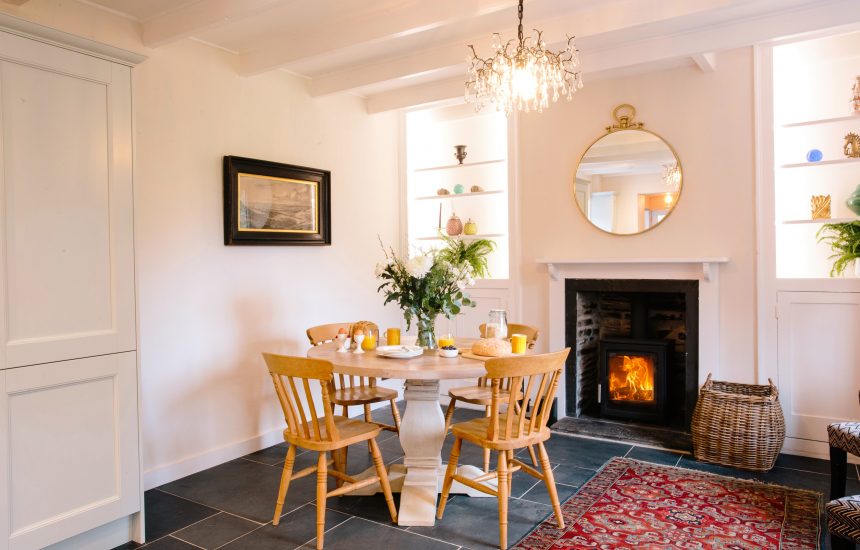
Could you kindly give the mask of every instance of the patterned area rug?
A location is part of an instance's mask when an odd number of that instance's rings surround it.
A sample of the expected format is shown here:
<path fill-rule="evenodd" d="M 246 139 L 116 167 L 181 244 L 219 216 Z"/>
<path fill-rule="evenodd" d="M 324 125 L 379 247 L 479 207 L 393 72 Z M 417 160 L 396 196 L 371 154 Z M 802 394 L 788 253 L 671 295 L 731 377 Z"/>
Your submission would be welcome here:
<path fill-rule="evenodd" d="M 558 530 L 553 514 L 514 547 L 523 550 L 599 549 L 603 550 L 646 549 L 737 549 L 818 549 L 820 494 L 813 492 L 743 480 L 681 468 L 658 465 L 625 458 L 613 458 L 573 496 L 561 506 L 566 528 Z"/>

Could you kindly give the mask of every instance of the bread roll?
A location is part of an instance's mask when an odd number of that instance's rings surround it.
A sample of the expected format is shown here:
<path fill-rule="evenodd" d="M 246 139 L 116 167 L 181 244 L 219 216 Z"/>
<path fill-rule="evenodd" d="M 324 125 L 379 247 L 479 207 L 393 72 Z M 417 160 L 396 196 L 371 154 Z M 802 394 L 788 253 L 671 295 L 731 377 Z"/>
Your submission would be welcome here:
<path fill-rule="evenodd" d="M 484 338 L 473 343 L 472 348 L 472 352 L 476 355 L 492 357 L 499 357 L 511 355 L 511 343 L 505 340 L 493 338 Z"/>

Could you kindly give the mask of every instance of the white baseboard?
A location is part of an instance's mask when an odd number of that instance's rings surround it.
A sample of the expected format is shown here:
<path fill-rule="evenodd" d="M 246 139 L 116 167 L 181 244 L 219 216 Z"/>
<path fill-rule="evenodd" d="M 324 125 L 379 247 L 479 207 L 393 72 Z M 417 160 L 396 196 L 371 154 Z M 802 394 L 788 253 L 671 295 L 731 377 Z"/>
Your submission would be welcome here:
<path fill-rule="evenodd" d="M 829 460 L 829 447 L 828 443 L 820 441 L 814 441 L 803 439 L 791 438 L 786 438 L 781 452 L 787 454 Z M 849 463 L 860 464 L 860 458 L 849 454 L 848 459 Z"/>
<path fill-rule="evenodd" d="M 283 442 L 283 427 L 241 441 L 235 442 L 213 449 L 164 465 L 158 466 L 144 472 L 144 491 L 198 472 L 243 456 L 270 446 Z"/>
<path fill-rule="evenodd" d="M 113 548 L 132 540 L 132 516 L 126 516 L 49 546 L 44 550 L 103 550 L 107 548 Z"/>

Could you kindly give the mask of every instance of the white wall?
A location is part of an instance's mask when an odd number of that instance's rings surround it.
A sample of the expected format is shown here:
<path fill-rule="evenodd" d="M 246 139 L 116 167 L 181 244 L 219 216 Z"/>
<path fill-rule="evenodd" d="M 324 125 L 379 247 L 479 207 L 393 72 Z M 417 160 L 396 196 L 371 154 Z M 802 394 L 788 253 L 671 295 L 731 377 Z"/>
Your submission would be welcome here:
<path fill-rule="evenodd" d="M 524 322 L 547 326 L 548 276 L 544 267 L 535 263 L 535 259 L 584 259 L 728 256 L 731 262 L 720 268 L 720 355 L 722 376 L 739 381 L 755 380 L 755 261 L 752 49 L 746 48 L 718 54 L 716 72 L 706 73 L 691 67 L 588 83 L 571 101 L 552 105 L 550 114 L 526 114 L 521 117 L 519 139 L 522 264 Z M 622 103 L 631 103 L 637 110 L 637 118 L 672 145 L 678 153 L 684 172 L 684 188 L 674 213 L 653 230 L 637 236 L 618 236 L 606 234 L 589 224 L 575 204 L 572 186 L 578 158 L 611 121 L 611 109 Z"/>
<path fill-rule="evenodd" d="M 396 113 L 367 115 L 362 100 L 347 94 L 323 99 L 310 99 L 302 79 L 277 71 L 251 78 L 238 77 L 235 56 L 188 39 L 153 51 L 140 46 L 138 25 L 83 4 L 58 0 L 32 0 L 19 9 L 0 4 L 3 10 L 44 24 L 150 55 L 149 59 L 134 69 L 136 250 L 142 405 L 143 463 L 148 488 L 279 441 L 283 423 L 260 352 L 273 351 L 304 355 L 307 345 L 304 329 L 318 323 L 372 319 L 384 327 L 400 324 L 399 311 L 382 309 L 382 296 L 377 294 L 373 268 L 382 255 L 376 235 L 396 247 L 399 240 L 398 126 Z M 224 247 L 222 213 L 222 156 L 237 155 L 332 170 L 332 247 Z"/>

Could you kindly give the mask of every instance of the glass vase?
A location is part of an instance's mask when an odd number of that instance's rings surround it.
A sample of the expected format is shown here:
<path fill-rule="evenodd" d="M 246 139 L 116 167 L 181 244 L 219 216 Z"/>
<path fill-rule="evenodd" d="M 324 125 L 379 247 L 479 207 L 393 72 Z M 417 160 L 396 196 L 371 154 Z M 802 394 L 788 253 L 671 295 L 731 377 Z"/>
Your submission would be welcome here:
<path fill-rule="evenodd" d="M 417 344 L 427 350 L 433 350 L 437 349 L 437 343 L 435 335 L 435 316 L 431 316 L 419 316 L 417 319 L 417 327 L 418 333 L 417 340 Z"/>

